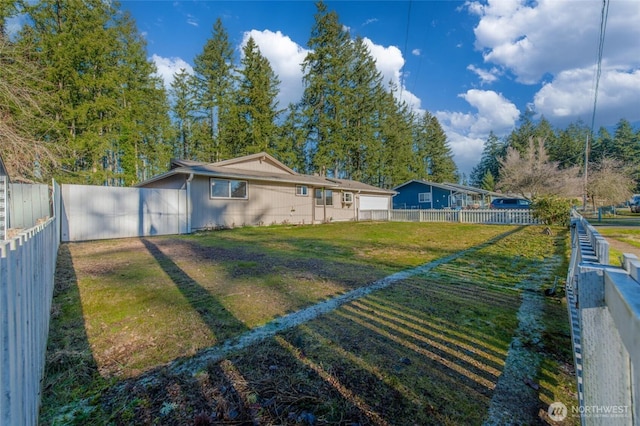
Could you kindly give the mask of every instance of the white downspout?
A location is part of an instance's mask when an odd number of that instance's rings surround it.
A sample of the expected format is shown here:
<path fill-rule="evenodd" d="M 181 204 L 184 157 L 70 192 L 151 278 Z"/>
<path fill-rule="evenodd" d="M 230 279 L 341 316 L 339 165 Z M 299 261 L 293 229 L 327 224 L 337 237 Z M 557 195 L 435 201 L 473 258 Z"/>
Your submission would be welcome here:
<path fill-rule="evenodd" d="M 192 230 L 191 227 L 192 223 L 191 214 L 191 183 L 194 177 L 192 172 L 186 180 L 186 205 L 187 227 L 187 234 L 191 234 Z"/>

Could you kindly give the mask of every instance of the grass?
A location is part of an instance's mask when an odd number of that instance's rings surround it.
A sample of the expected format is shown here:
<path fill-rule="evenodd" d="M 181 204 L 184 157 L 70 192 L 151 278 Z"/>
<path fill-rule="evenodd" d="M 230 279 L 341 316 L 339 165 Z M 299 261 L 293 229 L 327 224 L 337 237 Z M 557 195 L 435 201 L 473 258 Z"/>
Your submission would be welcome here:
<path fill-rule="evenodd" d="M 597 230 L 601 235 L 610 240 L 615 240 L 640 249 L 640 226 L 635 229 L 633 228 L 608 226 L 606 227 L 598 227 Z M 623 251 L 614 247 L 610 243 L 609 252 L 609 264 L 613 265 L 620 266 L 623 253 Z"/>
<path fill-rule="evenodd" d="M 60 253 L 54 315 L 52 320 L 41 423 L 152 424 L 247 422 L 290 424 L 318 423 L 405 424 L 408 420 L 420 424 L 479 424 L 484 419 L 514 331 L 521 296 L 514 283 L 533 277 L 550 252 L 565 255 L 566 235 L 548 237 L 537 227 L 520 228 L 467 225 L 394 223 L 341 223 L 319 226 L 246 228 L 184 236 L 97 242 L 63 245 Z M 496 243 L 346 305 L 333 312 L 206 366 L 194 377 L 176 375 L 163 365 L 177 358 L 189 356 L 282 315 L 361 286 L 400 270 L 411 268 L 482 243 L 507 231 L 513 232 Z M 571 376 L 560 367 L 571 362 L 570 351 L 558 351 L 557 346 L 571 347 L 569 338 L 557 331 L 566 326 L 566 313 L 554 309 L 561 299 L 548 299 L 552 309 L 544 311 L 549 333 L 540 382 L 548 398 L 539 400 L 543 411 L 550 397 L 571 399 Z M 547 276 L 543 284 L 550 287 L 552 280 Z"/>

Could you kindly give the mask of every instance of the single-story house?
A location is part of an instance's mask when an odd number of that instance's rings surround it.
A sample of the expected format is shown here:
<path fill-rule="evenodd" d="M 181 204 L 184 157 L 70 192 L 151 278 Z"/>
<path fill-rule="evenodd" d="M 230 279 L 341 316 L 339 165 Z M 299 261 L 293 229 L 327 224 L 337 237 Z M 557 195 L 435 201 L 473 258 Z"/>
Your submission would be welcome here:
<path fill-rule="evenodd" d="M 357 220 L 359 210 L 387 210 L 391 208 L 391 198 L 395 192 L 351 180 L 331 178 L 297 173 L 265 152 L 213 163 L 205 163 L 186 160 L 173 160 L 170 170 L 137 185 L 137 187 L 186 189 L 191 230 L 248 225 L 263 225 L 288 223 L 295 224 L 309 224 L 336 221 Z"/>
<path fill-rule="evenodd" d="M 499 197 L 501 194 L 485 190 L 464 185 L 449 183 L 436 183 L 423 180 L 411 180 L 392 189 L 397 193 L 393 198 L 393 209 L 433 209 L 456 208 L 484 208 L 488 207 L 491 201 L 492 197 Z"/>

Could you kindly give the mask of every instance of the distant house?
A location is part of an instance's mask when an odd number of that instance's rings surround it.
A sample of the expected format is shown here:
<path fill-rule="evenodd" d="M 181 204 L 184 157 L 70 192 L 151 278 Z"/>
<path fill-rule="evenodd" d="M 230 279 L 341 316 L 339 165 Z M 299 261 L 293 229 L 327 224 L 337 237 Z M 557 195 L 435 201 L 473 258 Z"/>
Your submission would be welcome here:
<path fill-rule="evenodd" d="M 330 178 L 297 173 L 267 153 L 259 153 L 215 163 L 205 163 L 186 160 L 173 160 L 169 171 L 138 184 L 137 187 L 186 189 L 189 208 L 190 226 L 192 230 L 232 226 L 288 223 L 297 224 L 308 224 L 335 221 L 357 220 L 359 210 L 388 210 L 391 206 L 391 198 L 394 192 L 351 180 Z"/>
<path fill-rule="evenodd" d="M 496 197 L 500 195 L 496 193 L 464 185 L 449 183 L 436 183 L 423 180 L 411 180 L 392 189 L 397 192 L 393 199 L 393 209 L 433 209 L 456 208 L 484 208 L 489 206 L 492 197 Z"/>

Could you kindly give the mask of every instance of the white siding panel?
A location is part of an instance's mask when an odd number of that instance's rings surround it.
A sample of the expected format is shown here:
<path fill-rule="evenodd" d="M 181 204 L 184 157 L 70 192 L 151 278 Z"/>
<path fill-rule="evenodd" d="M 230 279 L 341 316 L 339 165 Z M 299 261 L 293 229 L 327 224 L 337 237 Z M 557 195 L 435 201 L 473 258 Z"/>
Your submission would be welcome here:
<path fill-rule="evenodd" d="M 360 195 L 360 210 L 388 210 L 389 206 L 390 196 L 378 196 Z"/>
<path fill-rule="evenodd" d="M 62 185 L 63 206 L 62 223 L 62 241 L 83 241 L 88 240 L 187 233 L 186 203 L 186 190 L 143 188 L 123 188 L 80 185 Z"/>

